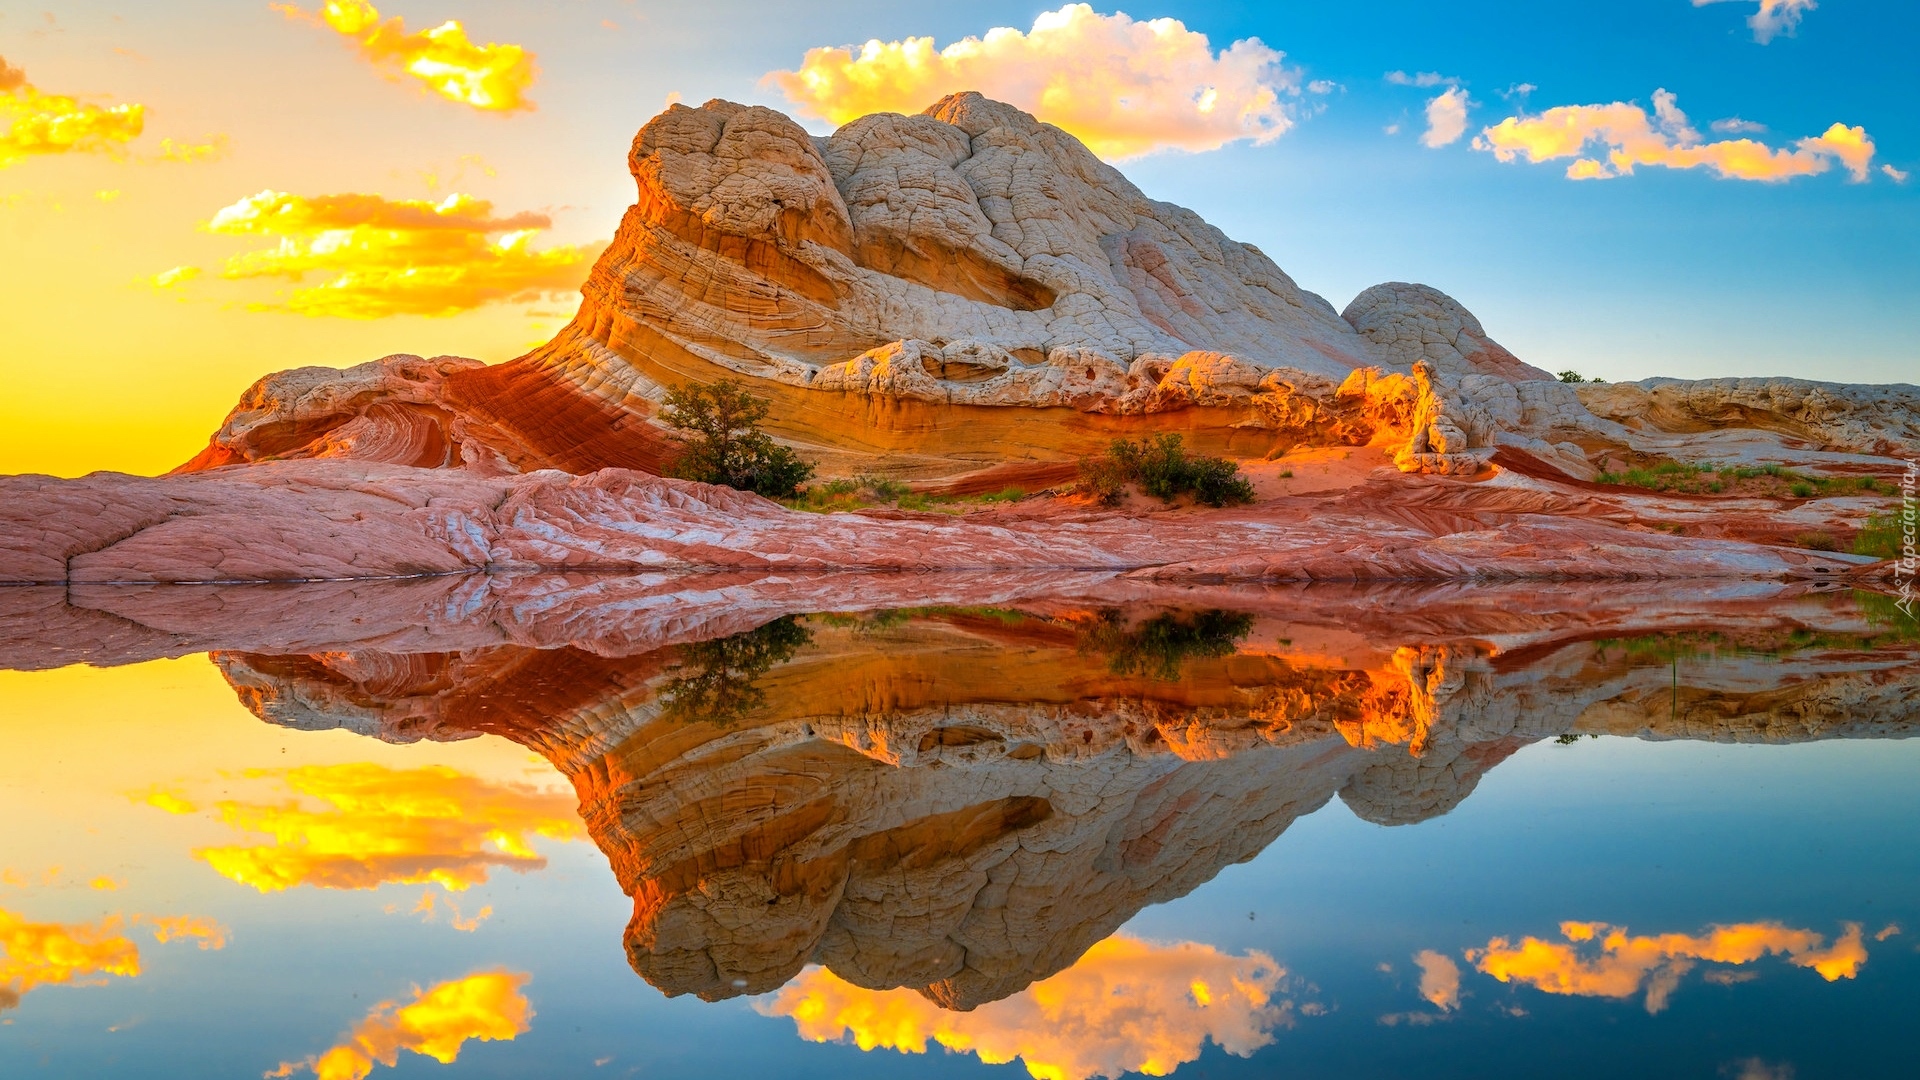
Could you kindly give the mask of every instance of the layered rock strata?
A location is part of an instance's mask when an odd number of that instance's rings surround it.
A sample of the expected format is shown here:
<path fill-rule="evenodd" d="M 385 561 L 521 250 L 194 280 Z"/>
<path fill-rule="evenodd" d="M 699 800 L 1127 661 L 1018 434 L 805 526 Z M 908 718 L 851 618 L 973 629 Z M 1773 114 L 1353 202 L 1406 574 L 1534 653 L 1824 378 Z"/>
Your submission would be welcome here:
<path fill-rule="evenodd" d="M 737 647 L 692 643 L 617 659 L 572 649 L 216 657 L 243 700 L 266 720 L 299 728 L 344 726 L 393 740 L 499 734 L 539 750 L 576 783 L 589 830 L 636 903 L 625 944 L 634 969 L 664 991 L 719 998 L 774 989 L 812 962 L 871 989 L 910 986 L 950 1009 L 993 1001 L 1063 968 L 1146 905 L 1178 896 L 1264 848 L 1290 824 L 1338 795 L 1359 816 L 1385 825 L 1419 821 L 1450 811 L 1504 758 L 1539 738 L 1584 734 L 1770 742 L 1909 735 L 1920 720 L 1920 648 L 1876 639 L 1846 603 L 1784 605 L 1823 630 L 1729 605 L 1715 631 L 1643 635 L 1634 623 L 1537 625 L 1519 649 L 1381 635 L 1371 651 L 1337 659 L 1291 616 L 1324 617 L 1322 609 L 1279 600 L 1234 626 L 1241 646 L 1229 656 L 1193 654 L 1171 669 L 1130 665 L 1095 631 L 1169 616 L 1139 607 L 1116 619 L 1064 598 L 1021 609 L 927 611 L 911 617 L 806 617 L 771 664 L 747 673 L 757 694 L 723 713 L 678 708 Z M 1525 623 L 1486 606 L 1481 628 Z"/>
<path fill-rule="evenodd" d="M 368 579 L 479 572 L 697 570 L 1111 571 L 1173 579 L 1298 580 L 1588 578 L 1868 579 L 1891 571 L 1866 557 L 1656 532 L 1637 521 L 1634 506 L 1585 497 L 1515 475 L 1500 483 L 1461 484 L 1437 478 L 1379 477 L 1350 487 L 1228 511 L 1115 514 L 1044 500 L 1035 507 L 955 517 L 933 513 L 807 514 L 737 490 L 612 469 L 578 477 L 554 471 L 499 477 L 331 460 L 274 462 L 150 480 L 107 473 L 69 481 L 33 476 L 0 478 L 0 583 L 183 583 Z"/>
<path fill-rule="evenodd" d="M 1341 312 L 1298 285 L 1257 248 L 1234 241 L 1187 209 L 1150 199 L 1071 136 L 1005 104 L 959 93 L 914 116 L 877 113 L 815 138 L 779 112 L 720 101 L 669 108 L 640 130 L 628 159 L 638 195 L 585 285 L 577 317 L 548 344 L 504 366 L 399 355 L 338 373 L 315 367 L 271 376 L 254 386 L 188 470 L 278 458 L 335 457 L 486 472 L 624 467 L 658 472 L 674 448 L 656 413 L 667 388 L 735 376 L 771 402 L 770 430 L 835 472 L 941 478 L 1012 462 L 1068 461 L 1122 435 L 1178 431 L 1205 452 L 1262 457 L 1294 446 L 1383 444 L 1405 471 L 1472 475 L 1508 446 L 1580 479 L 1599 461 L 1645 455 L 1846 466 L 1866 457 L 1920 453 L 1920 390 L 1753 380 L 1575 390 L 1508 353 L 1459 302 L 1428 286 L 1390 282 L 1363 291 Z M 1739 433 L 1701 442 L 1702 431 Z"/>

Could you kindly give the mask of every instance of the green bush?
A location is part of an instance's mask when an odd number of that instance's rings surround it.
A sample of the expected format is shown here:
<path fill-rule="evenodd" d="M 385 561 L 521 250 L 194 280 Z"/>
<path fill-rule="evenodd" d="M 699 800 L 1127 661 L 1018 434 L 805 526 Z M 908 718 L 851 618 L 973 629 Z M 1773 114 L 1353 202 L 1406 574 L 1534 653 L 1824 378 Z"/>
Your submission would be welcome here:
<path fill-rule="evenodd" d="M 1883 559 L 1900 557 L 1903 540 L 1902 522 L 1897 512 L 1871 514 L 1855 535 L 1852 547 L 1853 554 Z"/>
<path fill-rule="evenodd" d="M 1121 502 L 1128 484 L 1137 484 L 1148 494 L 1168 502 L 1189 493 L 1200 503 L 1216 507 L 1253 502 L 1254 492 L 1250 482 L 1238 475 L 1239 465 L 1221 458 L 1186 454 L 1181 434 L 1164 434 L 1138 442 L 1126 439 L 1114 440 L 1103 457 L 1082 459 L 1079 466 L 1082 490 L 1109 506 Z"/>
<path fill-rule="evenodd" d="M 1574 370 L 1567 370 L 1558 373 L 1558 380 L 1563 383 L 1568 383 L 1575 384 L 1588 382 L 1588 380 L 1578 372 Z"/>
<path fill-rule="evenodd" d="M 773 498 L 792 497 L 799 485 L 811 477 L 815 469 L 791 449 L 776 443 L 757 426 L 769 411 L 766 401 L 754 397 L 731 378 L 724 378 L 710 385 L 686 384 L 668 391 L 660 419 L 686 434 L 681 454 L 672 466 L 671 474 L 680 478 L 728 486 Z"/>

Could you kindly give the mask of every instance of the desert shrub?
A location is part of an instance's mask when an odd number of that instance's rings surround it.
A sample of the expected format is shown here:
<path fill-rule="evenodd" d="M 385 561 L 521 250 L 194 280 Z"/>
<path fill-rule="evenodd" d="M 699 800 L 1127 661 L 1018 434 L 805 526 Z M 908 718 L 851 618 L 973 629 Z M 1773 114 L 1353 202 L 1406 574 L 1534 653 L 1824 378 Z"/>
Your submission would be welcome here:
<path fill-rule="evenodd" d="M 1578 372 L 1574 370 L 1566 370 L 1558 373 L 1558 380 L 1563 383 L 1577 384 L 1589 381 Z"/>
<path fill-rule="evenodd" d="M 774 498 L 793 496 L 798 486 L 813 475 L 814 468 L 790 448 L 777 444 L 757 426 L 768 412 L 767 402 L 752 395 L 732 379 L 722 379 L 710 385 L 685 384 L 668 391 L 660 419 L 685 433 L 683 450 L 670 471 L 679 478 L 724 485 Z"/>
<path fill-rule="evenodd" d="M 1080 460 L 1081 489 L 1109 506 L 1121 501 L 1129 484 L 1137 484 L 1148 494 L 1169 502 L 1189 493 L 1200 503 L 1215 507 L 1253 502 L 1254 492 L 1250 483 L 1238 474 L 1238 465 L 1222 458 L 1187 454 L 1179 434 L 1164 434 L 1138 442 L 1126 439 L 1114 440 L 1103 457 Z"/>
<path fill-rule="evenodd" d="M 1834 551 L 1838 549 L 1839 545 L 1835 537 L 1825 532 L 1809 532 L 1799 534 L 1793 539 L 1796 545 L 1806 549 L 1818 551 Z"/>

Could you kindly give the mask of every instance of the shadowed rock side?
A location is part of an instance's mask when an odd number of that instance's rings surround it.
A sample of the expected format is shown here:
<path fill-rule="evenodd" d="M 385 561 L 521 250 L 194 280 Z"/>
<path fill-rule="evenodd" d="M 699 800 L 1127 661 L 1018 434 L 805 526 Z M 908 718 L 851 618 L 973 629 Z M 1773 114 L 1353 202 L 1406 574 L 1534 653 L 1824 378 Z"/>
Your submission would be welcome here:
<path fill-rule="evenodd" d="M 1403 471 L 1472 475 L 1501 448 L 1523 451 L 1544 468 L 1585 480 L 1597 461 L 1647 455 L 1838 466 L 1920 452 L 1920 391 L 1913 387 L 1848 387 L 1786 379 L 1650 382 L 1598 391 L 1561 384 L 1497 344 L 1467 308 L 1430 286 L 1391 282 L 1362 291 L 1342 312 L 1298 285 L 1257 248 L 1232 240 L 1188 209 L 1150 199 L 1071 136 L 1007 105 L 970 93 L 949 96 L 918 115 L 872 114 L 818 139 L 777 111 L 719 101 L 668 108 L 637 133 L 628 160 L 637 198 L 585 284 L 577 317 L 547 345 L 496 369 L 452 357 L 395 356 L 340 372 L 312 367 L 270 376 L 254 386 L 188 470 L 272 459 L 330 457 L 487 472 L 616 467 L 659 471 L 674 445 L 653 418 L 667 387 L 737 375 L 772 402 L 768 429 L 838 474 L 877 472 L 912 478 L 949 477 L 1010 462 L 1065 462 L 1122 435 L 1178 431 L 1201 450 L 1255 458 L 1296 446 L 1383 445 Z"/>
<path fill-rule="evenodd" d="M 1580 733 L 1771 742 L 1909 735 L 1920 720 L 1920 642 L 1888 636 L 1844 599 L 1772 598 L 1773 616 L 1726 599 L 1712 629 L 1642 631 L 1650 624 L 1577 622 L 1484 604 L 1475 618 L 1436 595 L 1432 638 L 1386 629 L 1393 609 L 1353 594 L 1327 605 L 1271 596 L 1248 612 L 1095 606 L 1069 598 L 991 607 L 785 617 L 736 635 L 624 656 L 510 646 L 441 653 L 220 654 L 215 658 L 246 704 L 266 720 L 298 728 L 344 727 L 394 741 L 499 734 L 539 751 L 575 782 L 587 826 L 636 906 L 625 940 L 633 968 L 662 990 L 714 999 L 773 990 L 814 962 L 865 988 L 912 987 L 947 1008 L 971 1009 L 1061 970 L 1146 905 L 1182 895 L 1264 846 L 1337 793 L 1361 817 L 1387 825 L 1424 820 L 1457 806 L 1490 767 L 1533 740 Z M 1508 646 L 1458 636 L 1470 623 Z"/>

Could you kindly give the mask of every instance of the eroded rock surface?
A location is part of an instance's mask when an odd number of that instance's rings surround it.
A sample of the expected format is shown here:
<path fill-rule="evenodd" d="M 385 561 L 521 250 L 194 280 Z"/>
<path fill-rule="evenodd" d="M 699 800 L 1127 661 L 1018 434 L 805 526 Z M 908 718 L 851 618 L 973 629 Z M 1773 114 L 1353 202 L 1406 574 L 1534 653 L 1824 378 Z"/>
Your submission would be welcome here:
<path fill-rule="evenodd" d="M 1856 388 L 1783 379 L 1668 381 L 1574 390 L 1503 349 L 1463 305 L 1430 286 L 1389 281 L 1363 291 L 1339 314 L 1251 246 L 1232 240 L 1189 210 L 1149 198 L 1069 135 L 1009 106 L 969 93 L 949 96 L 918 115 L 874 114 L 815 138 L 778 111 L 723 102 L 671 107 L 640 130 L 628 156 L 637 199 L 589 277 L 577 317 L 547 345 L 494 369 L 454 358 L 391 357 L 331 375 L 319 368 L 280 373 L 255 386 L 188 470 L 278 458 L 331 457 L 479 471 L 662 469 L 675 445 L 654 417 L 668 387 L 737 376 L 772 403 L 768 429 L 836 473 L 945 478 L 1011 461 L 1069 461 L 1120 436 L 1177 431 L 1203 451 L 1257 457 L 1298 446 L 1383 444 L 1403 471 L 1456 475 L 1483 471 L 1500 446 L 1523 450 L 1544 468 L 1586 479 L 1600 462 L 1638 455 L 1845 467 L 1914 453 L 1920 439 L 1920 389 Z"/>
<path fill-rule="evenodd" d="M 997 1000 L 1063 968 L 1146 905 L 1179 896 L 1265 847 L 1296 819 L 1338 795 L 1357 815 L 1386 825 L 1420 821 L 1451 811 L 1506 757 L 1541 738 L 1592 734 L 1771 742 L 1846 737 L 1906 737 L 1920 720 L 1920 649 L 1885 639 L 1847 601 L 1809 597 L 1713 601 L 1691 624 L 1576 621 L 1502 609 L 1494 598 L 1466 602 L 1451 632 L 1375 626 L 1368 597 L 1268 594 L 1246 614 L 1212 617 L 1229 648 L 1201 648 L 1173 664 L 1129 651 L 1150 619 L 1202 626 L 1200 614 L 1039 596 L 1012 607 L 790 618 L 719 641 L 690 641 L 625 657 L 508 646 L 454 653 L 223 654 L 216 658 L 244 702 L 269 721 L 302 729 L 341 726 L 393 740 L 499 734 L 538 750 L 576 783 L 587 826 L 636 904 L 625 945 L 634 969 L 664 991 L 721 998 L 772 990 L 813 962 L 871 989 L 910 986 L 950 1009 Z"/>
<path fill-rule="evenodd" d="M 555 471 L 500 476 L 325 459 L 262 463 L 157 479 L 100 473 L 71 481 L 38 476 L 0 477 L 0 583 L 245 582 L 393 578 L 440 574 L 589 570 L 769 570 L 1110 571 L 1177 579 L 1304 580 L 1599 578 L 1849 578 L 1891 572 L 1864 557 L 1656 532 L 1634 522 L 1631 508 L 1568 494 L 1516 475 L 1511 483 L 1460 484 L 1437 478 L 1403 479 L 1389 471 L 1355 488 L 1224 511 L 1115 514 L 1055 501 L 960 517 L 897 510 L 823 515 L 793 511 L 750 493 L 612 468 L 579 477 Z"/>

